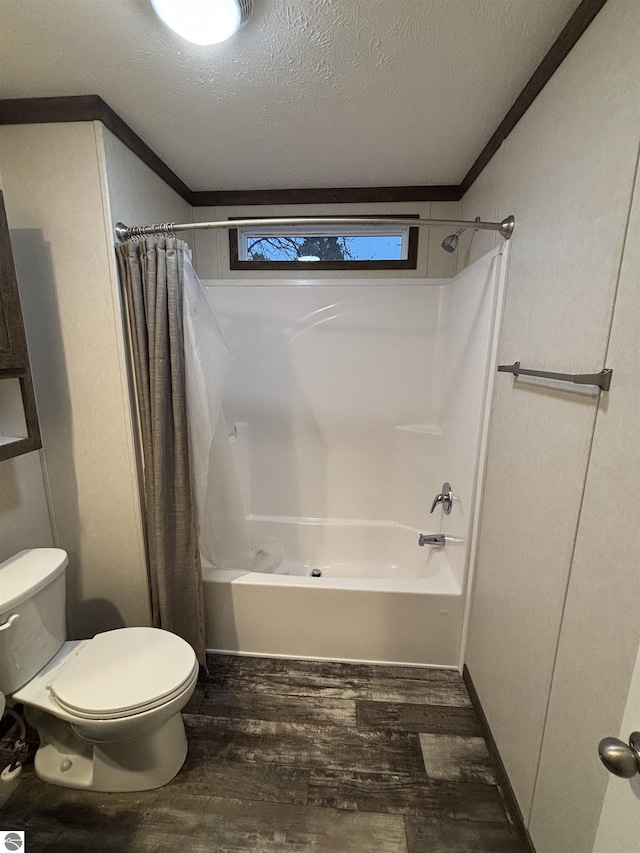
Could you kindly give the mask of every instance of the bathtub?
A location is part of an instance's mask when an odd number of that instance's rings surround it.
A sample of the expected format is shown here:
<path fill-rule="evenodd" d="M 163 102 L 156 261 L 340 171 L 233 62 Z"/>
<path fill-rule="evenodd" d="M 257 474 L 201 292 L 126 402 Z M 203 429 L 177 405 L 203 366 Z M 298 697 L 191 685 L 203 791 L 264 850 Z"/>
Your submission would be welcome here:
<path fill-rule="evenodd" d="M 444 549 L 417 546 L 417 530 L 388 522 L 297 519 L 265 516 L 249 518 L 252 541 L 279 540 L 286 557 L 272 573 L 244 572 L 231 569 L 215 569 L 204 561 L 203 574 L 207 647 L 213 651 L 241 654 L 356 662 L 457 667 L 463 612 L 461 565 L 464 541 L 448 541 Z"/>

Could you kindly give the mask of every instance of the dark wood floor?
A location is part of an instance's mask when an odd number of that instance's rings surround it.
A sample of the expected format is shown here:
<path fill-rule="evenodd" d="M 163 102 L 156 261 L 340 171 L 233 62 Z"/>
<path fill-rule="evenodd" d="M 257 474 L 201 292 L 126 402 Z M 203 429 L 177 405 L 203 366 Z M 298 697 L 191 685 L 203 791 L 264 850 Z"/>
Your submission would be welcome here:
<path fill-rule="evenodd" d="M 462 680 L 457 673 L 413 668 L 321 663 L 212 655 L 209 678 L 202 680 L 184 713 L 190 747 L 186 764 L 173 782 L 158 791 L 130 794 L 102 794 L 65 789 L 41 783 L 28 765 L 17 783 L 0 783 L 0 829 L 26 829 L 28 852 L 159 853 L 203 853 L 207 851 L 265 853 L 525 853 L 528 849 L 519 837 L 504 807 L 491 762 Z"/>

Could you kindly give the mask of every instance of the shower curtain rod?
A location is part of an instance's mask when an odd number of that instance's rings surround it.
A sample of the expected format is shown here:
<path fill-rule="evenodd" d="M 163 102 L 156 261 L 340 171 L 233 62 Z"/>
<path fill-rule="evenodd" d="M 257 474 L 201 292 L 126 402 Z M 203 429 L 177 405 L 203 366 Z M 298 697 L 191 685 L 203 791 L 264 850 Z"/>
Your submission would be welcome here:
<path fill-rule="evenodd" d="M 116 236 L 121 242 L 146 236 L 161 235 L 170 236 L 182 231 L 194 231 L 214 229 L 233 229 L 245 227 L 263 227 L 331 225 L 336 226 L 363 225 L 367 226 L 388 225 L 401 225 L 413 227 L 424 227 L 443 226 L 466 229 L 497 231 L 506 240 L 510 239 L 515 226 L 515 216 L 508 216 L 500 222 L 493 222 L 476 220 L 472 221 L 453 219 L 417 219 L 390 217 L 353 216 L 349 217 L 300 217 L 252 218 L 176 224 L 175 222 L 149 225 L 127 226 L 120 222 L 115 225 Z"/>

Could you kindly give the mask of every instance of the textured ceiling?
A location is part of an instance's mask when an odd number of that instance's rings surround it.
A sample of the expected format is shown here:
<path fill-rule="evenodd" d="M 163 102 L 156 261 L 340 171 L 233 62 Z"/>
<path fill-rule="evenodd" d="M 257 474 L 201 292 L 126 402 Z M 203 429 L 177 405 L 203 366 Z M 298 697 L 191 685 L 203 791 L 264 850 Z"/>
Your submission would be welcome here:
<path fill-rule="evenodd" d="M 187 44 L 161 24 L 146 0 L 0 0 L 0 98 L 99 94 L 192 189 L 251 189 L 448 184 L 461 180 L 577 6 L 580 0 L 254 0 L 254 14 L 248 24 L 227 43 L 206 47 Z"/>

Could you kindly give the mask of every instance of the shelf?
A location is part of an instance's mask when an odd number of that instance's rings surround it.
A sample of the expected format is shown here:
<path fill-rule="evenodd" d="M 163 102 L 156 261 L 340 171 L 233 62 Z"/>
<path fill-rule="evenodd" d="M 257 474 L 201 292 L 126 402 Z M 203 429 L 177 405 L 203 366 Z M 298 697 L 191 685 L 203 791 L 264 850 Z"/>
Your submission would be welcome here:
<path fill-rule="evenodd" d="M 24 440 L 27 437 L 23 436 L 4 436 L 0 435 L 0 446 L 1 446 Z"/>
<path fill-rule="evenodd" d="M 0 461 L 36 450 L 42 446 L 27 344 L 10 236 L 2 192 L 0 190 L 0 380 L 1 392 L 0 396 L 1 412 L 0 429 L 9 433 L 27 433 L 26 437 L 10 435 L 0 435 Z"/>
<path fill-rule="evenodd" d="M 5 443 L 0 443 L 0 461 L 2 461 L 40 449 L 42 445 L 39 439 L 26 437 L 28 438 L 19 438 L 13 441 Z"/>

